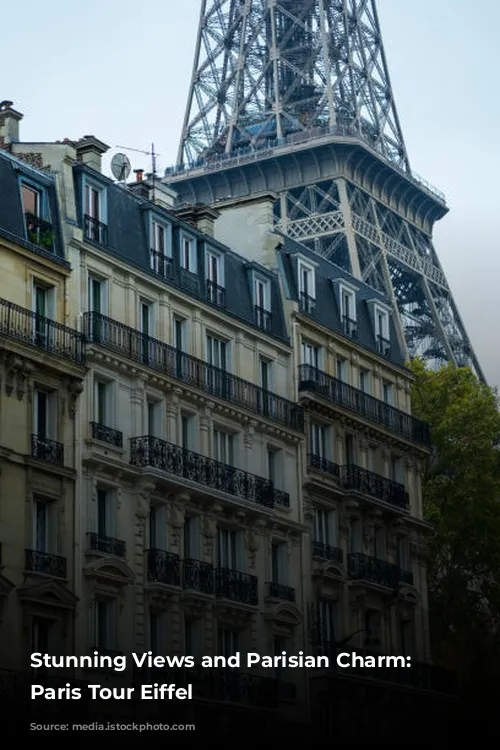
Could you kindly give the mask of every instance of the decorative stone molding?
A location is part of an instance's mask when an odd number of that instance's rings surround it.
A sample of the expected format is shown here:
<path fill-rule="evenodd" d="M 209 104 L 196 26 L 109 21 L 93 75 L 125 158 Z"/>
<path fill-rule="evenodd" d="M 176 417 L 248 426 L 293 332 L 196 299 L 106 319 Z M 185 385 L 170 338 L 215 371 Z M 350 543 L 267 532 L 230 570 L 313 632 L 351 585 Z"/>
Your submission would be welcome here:
<path fill-rule="evenodd" d="M 136 517 L 145 519 L 147 517 L 149 510 L 151 497 L 156 488 L 155 484 L 150 482 L 141 481 L 136 485 L 137 495 Z"/>

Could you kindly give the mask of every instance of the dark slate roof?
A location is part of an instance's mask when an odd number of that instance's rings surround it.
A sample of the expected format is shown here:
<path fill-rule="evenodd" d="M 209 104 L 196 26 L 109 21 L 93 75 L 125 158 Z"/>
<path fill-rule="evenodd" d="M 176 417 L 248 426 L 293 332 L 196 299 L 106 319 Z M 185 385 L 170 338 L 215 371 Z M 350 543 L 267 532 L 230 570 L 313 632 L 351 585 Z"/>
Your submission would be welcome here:
<path fill-rule="evenodd" d="M 182 286 L 179 274 L 180 231 L 184 230 L 197 239 L 197 266 L 199 270 L 203 268 L 203 258 L 205 243 L 224 254 L 225 296 L 224 312 L 256 328 L 255 323 L 251 270 L 255 269 L 270 280 L 271 304 L 271 325 L 268 334 L 288 344 L 290 344 L 279 285 L 278 274 L 237 254 L 213 238 L 202 233 L 192 225 L 181 220 L 172 213 L 116 183 L 85 165 L 74 165 L 75 190 L 79 225 L 83 224 L 82 177 L 84 173 L 104 186 L 107 192 L 107 247 L 99 245 L 101 250 L 138 268 L 154 277 L 158 282 L 183 288 L 185 293 L 199 299 L 204 299 L 204 275 L 199 272 L 199 295 Z M 160 277 L 151 270 L 149 241 L 146 217 L 148 209 L 161 219 L 167 220 L 172 226 L 173 276 L 171 280 Z"/>
<path fill-rule="evenodd" d="M 0 149 L 0 235 L 9 240 L 17 243 L 38 254 L 65 265 L 69 265 L 65 259 L 64 248 L 61 233 L 61 228 L 55 178 L 49 173 L 36 169 L 20 159 Z M 52 249 L 48 250 L 28 240 L 22 203 L 20 185 L 20 178 L 26 179 L 45 193 L 47 200 L 47 212 L 42 218 L 46 219 L 52 226 Z"/>
<path fill-rule="evenodd" d="M 329 329 L 343 335 L 340 313 L 334 292 L 332 280 L 343 279 L 358 288 L 356 295 L 357 305 L 357 326 L 358 330 L 357 341 L 360 345 L 377 352 L 375 337 L 367 302 L 378 299 L 386 305 L 390 305 L 388 298 L 353 276 L 340 267 L 301 244 L 284 236 L 284 246 L 279 250 L 280 262 L 285 281 L 284 288 L 286 296 L 295 301 L 299 301 L 297 271 L 293 256 L 299 254 L 316 265 L 316 301 L 314 311 L 311 315 L 312 319 Z M 396 364 L 404 367 L 405 358 L 400 346 L 392 316 L 390 316 L 390 354 L 385 358 Z"/>

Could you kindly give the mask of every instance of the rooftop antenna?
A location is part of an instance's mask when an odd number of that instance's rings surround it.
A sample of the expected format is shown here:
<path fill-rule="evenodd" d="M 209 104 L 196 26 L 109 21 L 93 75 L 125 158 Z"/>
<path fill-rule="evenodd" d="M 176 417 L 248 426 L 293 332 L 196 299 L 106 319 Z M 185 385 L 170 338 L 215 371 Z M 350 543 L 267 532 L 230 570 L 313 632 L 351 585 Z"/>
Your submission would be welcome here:
<path fill-rule="evenodd" d="M 155 192 L 157 169 L 157 158 L 160 154 L 155 151 L 154 143 L 152 143 L 150 151 L 141 150 L 139 149 L 120 146 L 115 146 L 126 151 L 131 151 L 151 156 L 152 172 L 152 199 L 154 203 L 155 197 Z"/>

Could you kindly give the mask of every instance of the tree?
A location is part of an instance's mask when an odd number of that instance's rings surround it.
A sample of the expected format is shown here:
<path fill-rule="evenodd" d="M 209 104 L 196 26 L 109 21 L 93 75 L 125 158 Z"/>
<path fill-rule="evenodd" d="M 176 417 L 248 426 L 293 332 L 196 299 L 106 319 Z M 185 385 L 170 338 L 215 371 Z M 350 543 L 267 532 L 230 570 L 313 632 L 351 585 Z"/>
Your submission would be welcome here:
<path fill-rule="evenodd" d="M 412 392 L 412 408 L 414 415 L 428 422 L 431 430 L 432 454 L 424 473 L 422 485 L 425 517 L 435 525 L 435 532 L 430 541 L 428 578 L 429 594 L 429 609 L 434 657 L 436 661 L 455 670 L 468 698 L 484 704 L 493 689 L 498 694 L 497 682 L 500 675 L 500 420 L 499 403 L 496 391 L 480 382 L 469 369 L 446 366 L 436 372 L 430 370 L 418 359 L 410 364 L 415 380 Z"/>

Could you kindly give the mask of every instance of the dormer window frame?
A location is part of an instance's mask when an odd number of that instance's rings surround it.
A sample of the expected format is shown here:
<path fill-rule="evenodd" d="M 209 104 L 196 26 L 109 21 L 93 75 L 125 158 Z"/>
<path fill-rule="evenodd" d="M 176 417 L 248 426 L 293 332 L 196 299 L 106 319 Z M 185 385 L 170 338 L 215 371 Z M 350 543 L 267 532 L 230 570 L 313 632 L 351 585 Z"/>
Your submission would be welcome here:
<path fill-rule="evenodd" d="M 357 294 L 360 288 L 344 278 L 339 278 L 332 281 L 338 306 L 341 327 L 344 334 L 350 338 L 354 339 L 358 338 Z"/>
<path fill-rule="evenodd" d="M 316 269 L 318 264 L 302 256 L 296 255 L 297 269 L 297 286 L 299 302 L 299 307 L 302 312 L 308 314 L 314 313 L 316 301 Z"/>
<path fill-rule="evenodd" d="M 19 187 L 21 203 L 24 220 L 24 230 L 26 240 L 48 252 L 54 252 L 55 244 L 55 238 L 51 218 L 47 187 L 39 182 L 22 175 L 19 181 Z M 24 198 L 24 190 L 29 191 L 35 195 L 35 200 L 36 204 L 33 211 L 26 210 Z"/>
<path fill-rule="evenodd" d="M 209 244 L 205 244 L 204 249 L 204 269 L 207 300 L 219 306 L 225 306 L 225 254 L 221 251 Z"/>
<path fill-rule="evenodd" d="M 392 311 L 391 307 L 380 300 L 372 300 L 368 302 L 371 312 L 373 330 L 377 351 L 381 356 L 388 357 L 391 352 L 390 323 L 390 318 Z"/>
<path fill-rule="evenodd" d="M 107 245 L 108 206 L 107 205 L 107 186 L 100 181 L 85 173 L 82 179 L 82 211 L 84 238 L 101 245 Z M 95 211 L 94 198 L 97 194 L 97 211 Z"/>
<path fill-rule="evenodd" d="M 196 236 L 183 229 L 180 231 L 179 248 L 179 264 L 180 268 L 194 275 L 198 274 L 197 241 Z"/>
<path fill-rule="evenodd" d="M 266 275 L 254 270 L 252 274 L 252 296 L 255 314 L 255 318 L 257 326 L 265 331 L 269 331 L 271 327 L 271 281 Z"/>
<path fill-rule="evenodd" d="M 20 185 L 21 203 L 23 210 L 23 214 L 33 212 L 25 212 L 23 196 L 23 187 L 31 191 L 37 195 L 39 204 L 36 211 L 33 215 L 40 219 L 41 219 L 50 223 L 50 210 L 46 187 L 35 181 L 28 178 L 23 175 L 20 179 Z"/>
<path fill-rule="evenodd" d="M 149 231 L 150 265 L 152 270 L 161 277 L 170 278 L 172 275 L 172 224 L 167 220 L 157 214 L 150 212 L 149 221 Z M 158 246 L 158 238 L 163 236 L 163 252 L 161 252 Z M 159 231 L 162 230 L 162 235 Z"/>

